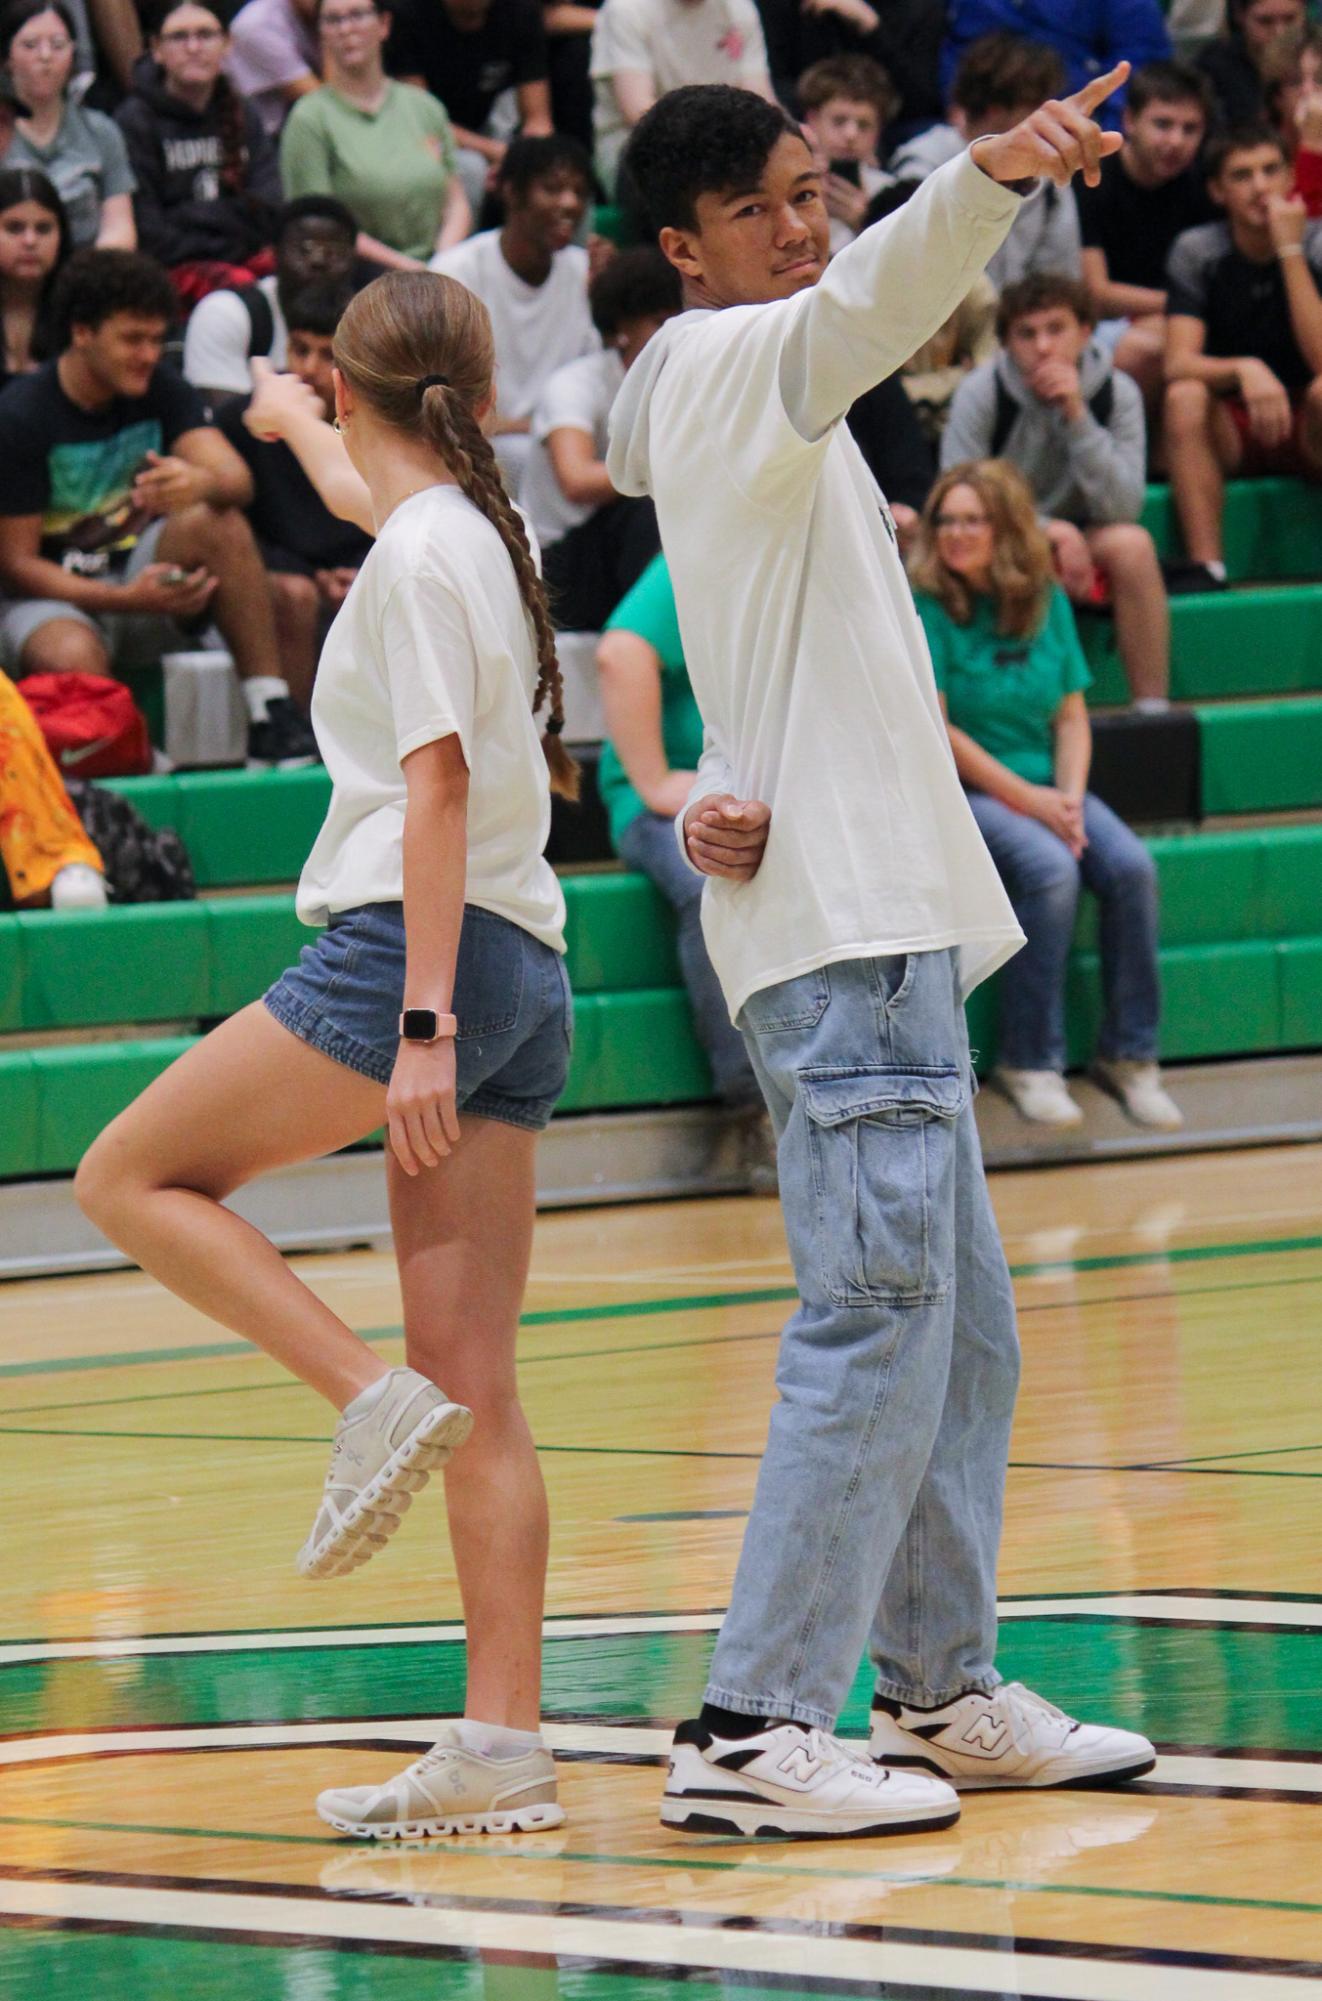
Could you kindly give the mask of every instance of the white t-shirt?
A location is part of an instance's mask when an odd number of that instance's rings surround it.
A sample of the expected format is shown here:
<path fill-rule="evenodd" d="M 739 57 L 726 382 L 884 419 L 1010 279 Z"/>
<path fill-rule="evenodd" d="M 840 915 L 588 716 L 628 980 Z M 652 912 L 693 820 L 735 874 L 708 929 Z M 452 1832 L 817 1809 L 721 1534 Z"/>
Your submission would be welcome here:
<path fill-rule="evenodd" d="M 610 80 L 619 71 L 635 71 L 651 78 L 658 96 L 683 85 L 719 83 L 743 87 L 766 85 L 769 68 L 761 20 L 753 0 L 603 0 L 591 38 L 590 69 L 595 91 L 594 130 L 600 164 L 611 180 L 628 133 Z"/>
<path fill-rule="evenodd" d="M 540 286 L 529 285 L 512 270 L 501 251 L 498 229 L 480 233 L 434 256 L 430 267 L 460 281 L 485 303 L 492 320 L 497 367 L 497 402 L 501 415 L 512 418 L 530 417 L 550 376 L 566 363 L 601 348 L 588 308 L 588 261 L 586 249 L 573 244 L 555 253 L 547 280 Z"/>
<path fill-rule="evenodd" d="M 185 333 L 183 371 L 187 380 L 200 388 L 243 394 L 252 392 L 250 363 L 253 326 L 247 307 L 234 290 L 217 290 L 204 297 L 193 311 Z M 284 370 L 286 360 L 287 328 L 277 295 L 278 281 L 274 275 L 257 282 L 270 307 L 273 329 L 267 358 L 276 370 Z"/>
<path fill-rule="evenodd" d="M 626 373 L 618 350 L 606 349 L 571 362 L 551 377 L 533 414 L 530 447 L 518 497 L 544 550 L 594 514 L 594 506 L 568 500 L 556 476 L 546 441 L 554 431 L 569 428 L 589 435 L 597 458 L 604 458 L 607 445 L 609 413 Z"/>
<path fill-rule="evenodd" d="M 783 302 L 685 313 L 659 330 L 630 370 L 612 413 L 608 469 L 619 492 L 653 494 L 672 576 L 685 657 L 708 737 L 694 796 L 724 790 L 771 805 L 770 835 L 760 870 L 748 885 L 710 878 L 703 892 L 704 933 L 733 1017 L 752 992 L 836 960 L 959 947 L 965 992 L 1014 953 L 1023 937 L 957 778 L 923 635 L 885 505 L 842 418 L 860 393 L 897 369 L 947 318 L 1007 232 L 1019 201 L 964 157 L 931 177 L 899 213 L 866 231 L 832 261 L 817 286 Z"/>
<path fill-rule="evenodd" d="M 313 728 L 334 788 L 328 813 L 300 879 L 296 908 L 303 923 L 321 925 L 332 912 L 402 898 L 406 788 L 401 766 L 409 752 L 447 735 L 458 734 L 470 772 L 466 900 L 510 920 L 562 953 L 565 906 L 559 883 L 543 854 L 551 822 L 548 772 L 531 706 L 538 673 L 535 646 L 508 552 L 498 532 L 456 487 L 438 484 L 397 506 L 369 552 L 324 644 L 312 702 Z"/>

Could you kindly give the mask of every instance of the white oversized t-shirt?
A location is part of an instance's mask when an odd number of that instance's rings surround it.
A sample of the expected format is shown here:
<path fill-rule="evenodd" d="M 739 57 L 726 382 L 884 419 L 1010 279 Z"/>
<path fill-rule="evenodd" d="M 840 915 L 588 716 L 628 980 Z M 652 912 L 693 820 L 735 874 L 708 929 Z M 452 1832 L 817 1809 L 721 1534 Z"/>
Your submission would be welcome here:
<path fill-rule="evenodd" d="M 498 229 L 477 234 L 432 258 L 431 268 L 458 280 L 486 304 L 492 323 L 497 366 L 496 379 L 497 405 L 501 416 L 517 419 L 530 417 L 548 380 L 560 367 L 584 354 L 598 351 L 601 343 L 588 311 L 588 259 L 586 249 L 572 244 L 554 254 L 549 275 L 541 286 L 530 285 L 513 271 L 502 253 Z"/>
<path fill-rule="evenodd" d="M 754 0 L 603 0 L 591 38 L 590 73 L 594 83 L 594 132 L 599 161 L 610 180 L 628 132 L 610 79 L 620 71 L 638 72 L 652 79 L 657 97 L 684 85 L 711 83 L 753 88 L 768 82 L 768 59 L 760 17 Z"/>
<path fill-rule="evenodd" d="M 187 380 L 198 388 L 241 394 L 252 393 L 251 356 L 254 324 L 245 304 L 234 289 L 216 289 L 200 301 L 190 317 L 185 334 L 183 372 Z M 277 372 L 286 367 L 287 329 L 278 296 L 278 278 L 271 276 L 257 282 L 270 307 L 272 327 L 270 345 L 264 357 Z"/>
<path fill-rule="evenodd" d="M 590 518 L 596 507 L 568 499 L 558 481 L 546 443 L 553 432 L 569 428 L 590 436 L 596 457 L 603 460 L 607 446 L 609 414 L 626 372 L 618 350 L 604 349 L 597 354 L 584 356 L 559 370 L 550 378 L 533 414 L 530 447 L 518 498 L 544 550 Z"/>
<path fill-rule="evenodd" d="M 782 302 L 686 313 L 662 326 L 630 370 L 612 412 L 608 470 L 619 492 L 653 494 L 674 587 L 686 662 L 708 737 L 696 790 L 764 800 L 771 808 L 770 836 L 758 874 L 747 884 L 709 878 L 703 891 L 703 931 L 733 1017 L 751 993 L 834 961 L 958 947 L 965 992 L 1015 952 L 1023 937 L 957 777 L 924 638 L 885 504 L 843 420 L 856 396 L 895 370 L 943 323 L 1006 234 L 1019 202 L 964 157 L 933 175 L 903 208 L 840 252 L 816 286 Z"/>
<path fill-rule="evenodd" d="M 374 902 L 400 901 L 403 894 L 404 757 L 429 742 L 457 733 L 469 768 L 466 901 L 501 915 L 563 953 L 565 905 L 558 881 L 543 854 L 551 822 L 548 772 L 531 706 L 537 678 L 536 648 L 510 559 L 499 533 L 457 487 L 437 484 L 396 507 L 365 559 L 325 641 L 313 695 L 312 720 L 333 790 L 329 811 L 298 884 L 297 911 L 304 924 L 322 925 L 332 913 Z"/>

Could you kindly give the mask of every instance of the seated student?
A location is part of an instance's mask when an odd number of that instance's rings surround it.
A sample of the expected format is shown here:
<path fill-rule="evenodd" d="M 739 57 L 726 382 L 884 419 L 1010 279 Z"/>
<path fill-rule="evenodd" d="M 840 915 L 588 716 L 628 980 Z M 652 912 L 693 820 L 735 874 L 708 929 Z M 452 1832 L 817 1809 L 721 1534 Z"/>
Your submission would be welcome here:
<path fill-rule="evenodd" d="M 1164 426 L 1169 472 L 1187 555 L 1208 589 L 1225 585 L 1222 525 L 1225 477 L 1274 473 L 1322 479 L 1322 224 L 1309 222 L 1302 198 L 1287 196 L 1291 171 L 1282 143 L 1269 129 L 1248 127 L 1217 137 L 1208 149 L 1209 188 L 1225 219 L 1185 232 L 1173 246 L 1168 265 L 1166 376 Z"/>
<path fill-rule="evenodd" d="M 510 146 L 499 169 L 497 187 L 506 207 L 503 227 L 479 233 L 432 259 L 432 268 L 458 279 L 482 300 L 491 316 L 496 354 L 497 411 L 492 443 L 508 485 L 517 493 L 527 463 L 533 412 L 551 376 L 562 366 L 601 347 L 588 307 L 588 252 L 575 241 L 591 195 L 591 165 L 583 149 L 572 139 L 558 136 L 519 139 Z"/>
<path fill-rule="evenodd" d="M 603 343 L 600 352 L 581 357 L 558 370 L 547 383 L 532 418 L 529 455 L 518 500 L 538 539 L 553 617 L 561 630 L 597 631 L 659 550 L 661 542 L 651 501 L 617 495 L 604 466 L 609 413 L 626 372 L 658 327 L 681 310 L 680 277 L 658 249 L 643 246 L 622 252 L 603 267 L 589 287 L 590 314 Z"/>
<path fill-rule="evenodd" d="M 1066 0 L 947 0 L 945 41 L 941 53 L 940 80 L 947 88 L 971 44 L 993 32 L 1008 30 L 1056 51 L 1064 68 L 1061 95 L 1074 93 L 1124 59 L 1137 66 L 1170 57 L 1171 46 L 1160 0 Z M 1113 93 L 1098 109 L 1098 122 L 1113 127 L 1118 121 L 1124 90 Z"/>
<path fill-rule="evenodd" d="M 552 134 L 548 55 L 542 7 L 534 0 L 396 0 L 388 66 L 392 74 L 423 87 L 444 104 L 451 120 L 461 176 L 475 216 L 503 161 L 513 129 L 528 139 Z"/>
<path fill-rule="evenodd" d="M 250 396 L 229 400 L 217 413 L 217 427 L 246 463 L 254 494 L 245 511 L 255 536 L 273 596 L 282 672 L 296 703 L 306 711 L 310 705 L 319 647 L 330 619 L 339 608 L 372 542 L 361 529 L 332 515 L 285 441 L 257 439 L 245 424 Z M 318 281 L 286 291 L 287 344 L 285 368 L 313 390 L 328 423 L 334 416 L 332 336 L 353 294 L 352 286 Z M 259 376 L 268 364 L 256 362 Z"/>
<path fill-rule="evenodd" d="M 4 156 L 7 167 L 32 166 L 48 176 L 64 204 L 73 245 L 133 249 L 136 239 L 132 203 L 134 180 L 122 135 L 112 119 L 69 98 L 68 87 L 75 56 L 76 36 L 73 17 L 59 0 L 14 0 L 4 17 L 0 45 L 12 91 L 23 111 Z"/>
<path fill-rule="evenodd" d="M 1166 262 L 1177 235 L 1216 216 L 1198 161 L 1208 125 L 1210 98 L 1202 73 L 1183 63 L 1147 64 L 1131 78 L 1123 119 L 1124 149 L 1101 163 L 1101 182 L 1094 188 L 1080 182 L 1076 192 L 1083 242 L 1083 276 L 1091 295 L 1101 343 L 1112 353 L 1117 367 L 1137 380 L 1149 406 L 1159 403 L 1164 381 Z"/>
<path fill-rule="evenodd" d="M 250 713 L 250 758 L 266 763 L 312 762 L 316 746 L 279 670 L 274 624 L 260 557 L 241 510 L 252 498 L 252 482 L 240 457 L 205 420 L 196 392 L 160 361 L 176 302 L 168 277 L 151 259 L 136 253 L 84 251 L 72 257 L 58 281 L 53 311 L 59 354 L 33 375 L 15 378 L 0 396 L 0 584 L 7 600 L 0 611 L 0 665 L 10 672 L 108 672 L 117 660 L 148 664 L 169 648 L 195 644 L 198 628 L 213 618 L 235 660 Z"/>
<path fill-rule="evenodd" d="M 1000 31 L 975 40 L 961 58 L 952 83 L 948 124 L 934 126 L 899 145 L 886 165 L 898 182 L 921 180 L 980 137 L 1006 131 L 1039 108 L 1044 101 L 1064 93 L 1065 68 L 1055 49 Z M 998 292 L 1030 272 L 1049 271 L 1078 275 L 1081 267 L 1078 212 L 1072 190 L 1046 183 L 1023 205 L 1004 242 L 986 267 L 987 276 Z"/>
<path fill-rule="evenodd" d="M 796 95 L 805 128 L 825 173 L 823 194 L 831 222 L 832 255 L 851 241 L 869 219 L 869 204 L 893 180 L 877 164 L 885 127 L 898 102 L 887 73 L 865 56 L 844 56 L 815 63 L 799 78 Z"/>
<path fill-rule="evenodd" d="M 1170 618 L 1165 586 L 1152 537 L 1137 521 L 1145 493 L 1145 428 L 1141 393 L 1129 376 L 1117 374 L 1094 336 L 1090 295 L 1077 279 L 1040 275 L 1024 279 L 1002 294 L 997 329 L 1004 348 L 996 360 L 970 374 L 955 393 L 940 450 L 943 468 L 973 459 L 1006 457 L 1023 474 L 1032 488 L 1066 593 L 1079 604 L 1109 600 L 1114 609 L 1118 642 L 1136 707 L 1165 708 L 1169 676 Z"/>
<path fill-rule="evenodd" d="M 595 90 L 595 164 L 608 196 L 615 192 L 621 156 L 633 127 L 662 95 L 684 85 L 723 83 L 751 90 L 774 100 L 761 22 L 754 0 L 603 0 L 593 32 L 590 68 Z"/>
<path fill-rule="evenodd" d="M 886 73 L 895 94 L 894 118 L 907 131 L 921 131 L 942 116 L 945 102 L 938 85 L 938 61 L 944 14 L 943 0 L 869 0 L 757 0 L 776 94 L 787 105 L 795 100 L 797 79 L 817 62 L 864 55 Z"/>
<path fill-rule="evenodd" d="M 1264 122 L 1268 114 L 1265 70 L 1268 53 L 1281 35 L 1301 30 L 1307 25 L 1308 0 L 1228 0 L 1224 30 L 1199 51 L 1195 61 L 1207 77 L 1214 97 L 1216 124 L 1223 130 L 1240 124 Z"/>
<path fill-rule="evenodd" d="M 703 743 L 703 725 L 687 674 L 669 571 L 664 556 L 658 554 L 610 617 L 597 654 L 608 739 L 603 745 L 597 783 L 609 818 L 612 843 L 622 862 L 648 876 L 677 912 L 680 964 L 697 1034 L 710 1062 L 715 1090 L 723 1104 L 749 1114 L 746 1161 L 757 1193 L 775 1191 L 774 1139 L 746 1048 L 731 1020 L 702 935 L 700 910 L 704 878 L 686 863 L 675 840 L 675 817 L 687 804 Z"/>
<path fill-rule="evenodd" d="M 1281 138 L 1293 162 L 1293 191 L 1303 196 L 1310 218 L 1322 217 L 1322 28 L 1311 27 L 1276 37 L 1264 60 L 1263 74 L 1269 122 Z"/>
<path fill-rule="evenodd" d="M 134 209 L 140 246 L 168 268 L 180 297 L 188 307 L 217 287 L 248 283 L 269 271 L 275 214 L 281 197 L 276 152 L 255 111 L 243 103 L 223 73 L 228 37 L 220 14 L 197 0 L 159 0 L 149 53 L 135 69 L 134 89 L 116 113 L 137 181 Z"/>
<path fill-rule="evenodd" d="M 183 372 L 189 381 L 209 395 L 246 395 L 252 388 L 250 361 L 256 354 L 281 371 L 286 365 L 287 320 L 284 305 L 285 294 L 314 282 L 346 284 L 355 272 L 357 227 L 349 208 L 331 196 L 311 195 L 286 203 L 275 224 L 275 273 L 249 288 L 214 290 L 192 311 L 185 334 Z"/>
<path fill-rule="evenodd" d="M 0 672 L 0 863 L 14 904 L 20 908 L 81 909 L 103 907 L 107 901 L 103 860 L 84 830 L 36 717 L 12 680 Z"/>
<path fill-rule="evenodd" d="M 898 549 L 905 554 L 916 530 L 918 518 L 936 474 L 935 454 L 899 376 L 887 377 L 857 399 L 846 414 L 847 426 L 882 494 L 895 527 Z"/>
<path fill-rule="evenodd" d="M 225 69 L 233 86 L 255 109 L 267 134 L 277 137 L 292 103 L 320 86 L 320 46 L 316 28 L 316 0 L 246 0 L 230 20 L 231 46 Z"/>
<path fill-rule="evenodd" d="M 1077 1126 L 1083 1115 L 1066 1088 L 1065 985 L 1081 886 L 1099 899 L 1104 1009 L 1093 1076 L 1142 1125 L 1170 1131 L 1183 1123 L 1157 1072 L 1159 1002 L 1157 873 L 1145 847 L 1103 802 L 1087 790 L 1092 738 L 1083 692 L 1090 681 L 1068 601 L 1053 577 L 1052 555 L 1023 476 L 1003 461 L 987 461 L 948 468 L 928 498 L 910 571 L 959 775 L 1025 934 L 1026 944 L 1001 971 L 996 1081 L 1027 1120 L 1057 1127 Z"/>
<path fill-rule="evenodd" d="M 390 31 L 390 15 L 374 0 L 320 0 L 318 15 L 325 81 L 322 89 L 301 99 L 290 112 L 280 142 L 280 166 L 287 197 L 313 194 L 334 195 L 352 210 L 359 224 L 358 253 L 389 269 L 414 267 L 468 235 L 473 216 L 457 167 L 454 139 L 445 107 L 427 92 L 385 76 L 383 50 Z"/>
<path fill-rule="evenodd" d="M 51 307 L 54 284 L 70 253 L 67 219 L 58 194 L 46 176 L 33 168 L 0 166 L 0 331 L 3 335 L 3 353 L 0 359 L 0 388 L 12 378 L 31 373 L 54 352 Z"/>

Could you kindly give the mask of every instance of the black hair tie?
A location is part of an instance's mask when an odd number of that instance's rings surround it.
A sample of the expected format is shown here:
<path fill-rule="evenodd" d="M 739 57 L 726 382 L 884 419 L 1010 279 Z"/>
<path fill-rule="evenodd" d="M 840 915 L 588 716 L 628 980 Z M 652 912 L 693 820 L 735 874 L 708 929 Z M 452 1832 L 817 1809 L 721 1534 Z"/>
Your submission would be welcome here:
<path fill-rule="evenodd" d="M 423 399 L 426 392 L 430 387 L 437 386 L 448 389 L 452 386 L 450 379 L 446 376 L 441 374 L 429 374 L 419 380 L 416 386 L 416 393 L 420 403 Z"/>
<path fill-rule="evenodd" d="M 546 726 L 546 734 L 557 737 L 561 735 L 565 726 L 565 720 L 563 716 L 552 715 L 548 720 Z"/>

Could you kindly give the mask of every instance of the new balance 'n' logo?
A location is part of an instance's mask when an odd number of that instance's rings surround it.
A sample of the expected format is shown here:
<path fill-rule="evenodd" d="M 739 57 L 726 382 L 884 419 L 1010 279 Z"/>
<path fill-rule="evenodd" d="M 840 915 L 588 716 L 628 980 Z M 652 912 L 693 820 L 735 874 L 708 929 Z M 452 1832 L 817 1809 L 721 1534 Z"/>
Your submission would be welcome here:
<path fill-rule="evenodd" d="M 822 1761 L 803 1744 L 796 1744 L 779 1763 L 777 1769 L 796 1782 L 805 1785 L 813 1779 L 822 1768 Z"/>
<path fill-rule="evenodd" d="M 990 1755 L 996 1755 L 1004 1745 L 1008 1732 L 1007 1725 L 988 1711 L 983 1711 L 962 1734 L 959 1740 L 960 1746 Z"/>

